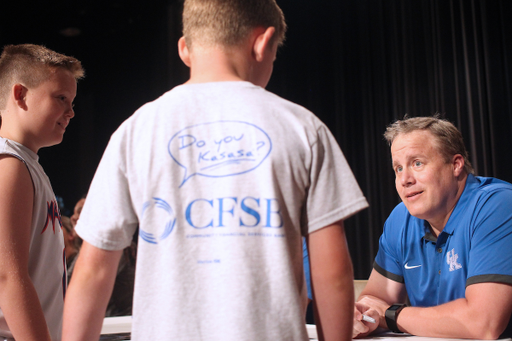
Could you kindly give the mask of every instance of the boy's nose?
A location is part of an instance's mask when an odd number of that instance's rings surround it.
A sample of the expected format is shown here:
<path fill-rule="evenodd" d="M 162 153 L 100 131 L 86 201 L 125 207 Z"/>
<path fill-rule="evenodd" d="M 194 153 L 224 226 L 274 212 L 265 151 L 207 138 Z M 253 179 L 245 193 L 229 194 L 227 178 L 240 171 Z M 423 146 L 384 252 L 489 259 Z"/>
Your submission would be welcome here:
<path fill-rule="evenodd" d="M 66 111 L 65 116 L 69 117 L 70 119 L 74 117 L 75 115 L 74 111 L 72 107 L 71 107 Z"/>

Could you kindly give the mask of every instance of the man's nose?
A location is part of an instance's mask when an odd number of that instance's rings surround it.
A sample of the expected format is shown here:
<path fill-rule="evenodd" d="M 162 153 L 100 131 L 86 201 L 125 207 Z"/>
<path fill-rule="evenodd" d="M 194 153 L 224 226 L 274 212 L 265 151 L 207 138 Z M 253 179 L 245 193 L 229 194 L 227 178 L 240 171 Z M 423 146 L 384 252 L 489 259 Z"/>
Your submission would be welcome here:
<path fill-rule="evenodd" d="M 413 184 L 414 184 L 415 181 L 413 171 L 408 168 L 404 168 L 400 175 L 400 183 L 403 187 L 407 187 Z"/>

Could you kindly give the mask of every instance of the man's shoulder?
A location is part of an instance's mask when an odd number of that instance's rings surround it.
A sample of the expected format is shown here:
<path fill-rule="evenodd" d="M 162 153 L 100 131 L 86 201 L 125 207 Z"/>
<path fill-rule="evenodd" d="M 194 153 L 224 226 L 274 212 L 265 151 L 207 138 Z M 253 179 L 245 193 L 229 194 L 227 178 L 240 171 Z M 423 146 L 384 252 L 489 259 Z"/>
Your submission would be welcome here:
<path fill-rule="evenodd" d="M 475 176 L 469 175 L 467 180 L 468 196 L 473 199 L 469 201 L 475 204 L 486 205 L 492 204 L 495 200 L 504 201 L 512 204 L 512 184 L 496 178 Z"/>
<path fill-rule="evenodd" d="M 477 187 L 476 186 L 476 190 L 484 192 L 490 192 L 502 190 L 508 191 L 512 191 L 512 184 L 503 180 L 491 177 L 483 177 L 477 176 L 473 178 L 479 183 Z"/>

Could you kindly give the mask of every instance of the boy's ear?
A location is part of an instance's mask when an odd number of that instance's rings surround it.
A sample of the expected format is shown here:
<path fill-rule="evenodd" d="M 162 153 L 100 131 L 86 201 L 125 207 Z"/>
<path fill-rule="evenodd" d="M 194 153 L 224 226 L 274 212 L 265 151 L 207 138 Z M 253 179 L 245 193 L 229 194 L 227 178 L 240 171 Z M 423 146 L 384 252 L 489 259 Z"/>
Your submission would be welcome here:
<path fill-rule="evenodd" d="M 190 52 L 186 44 L 185 39 L 184 37 L 181 37 L 178 42 L 178 48 L 179 56 L 186 66 L 190 67 L 191 65 L 190 56 Z"/>
<path fill-rule="evenodd" d="M 26 109 L 26 100 L 25 102 L 27 92 L 27 88 L 21 84 L 17 84 L 13 85 L 12 92 L 14 100 L 19 107 L 23 109 Z"/>
<path fill-rule="evenodd" d="M 275 32 L 275 27 L 269 27 L 264 30 L 258 32 L 255 40 L 253 46 L 253 54 L 257 62 L 261 62 L 263 59 L 265 54 L 265 50 L 269 47 L 269 44 L 271 44 L 271 40 Z"/>

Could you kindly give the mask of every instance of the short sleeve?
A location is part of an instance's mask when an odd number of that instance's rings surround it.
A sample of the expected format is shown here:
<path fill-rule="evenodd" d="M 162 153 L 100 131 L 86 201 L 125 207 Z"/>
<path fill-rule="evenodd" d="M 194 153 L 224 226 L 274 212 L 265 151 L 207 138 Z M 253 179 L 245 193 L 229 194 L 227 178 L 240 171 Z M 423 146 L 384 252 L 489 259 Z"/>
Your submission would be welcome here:
<path fill-rule="evenodd" d="M 379 249 L 374 264 L 374 269 L 385 277 L 403 284 L 404 280 L 402 266 L 403 262 L 401 248 L 402 233 L 404 222 L 407 220 L 405 216 L 406 212 L 405 206 L 401 202 L 393 211 L 388 218 L 385 223 L 383 232 L 379 240 Z"/>
<path fill-rule="evenodd" d="M 125 168 L 125 148 L 123 132 L 120 128 L 111 138 L 98 167 L 87 195 L 85 204 L 77 224 L 76 230 L 80 237 L 96 247 L 107 250 L 117 250 L 122 249 L 130 245 L 134 233 L 138 225 L 138 221 L 132 204 Z"/>
<path fill-rule="evenodd" d="M 475 211 L 474 230 L 471 238 L 470 259 L 468 274 L 467 285 L 483 282 L 498 282 L 512 284 L 512 190 L 507 188 L 495 191 L 488 196 L 481 198 Z"/>
<path fill-rule="evenodd" d="M 312 160 L 310 174 L 310 187 L 308 192 L 307 203 L 308 232 L 312 232 L 316 230 L 332 224 L 340 220 L 347 218 L 368 206 L 368 204 L 360 189 L 350 168 L 342 152 L 334 138 L 328 129 L 323 124 L 317 131 L 317 140 L 311 145 Z"/>

